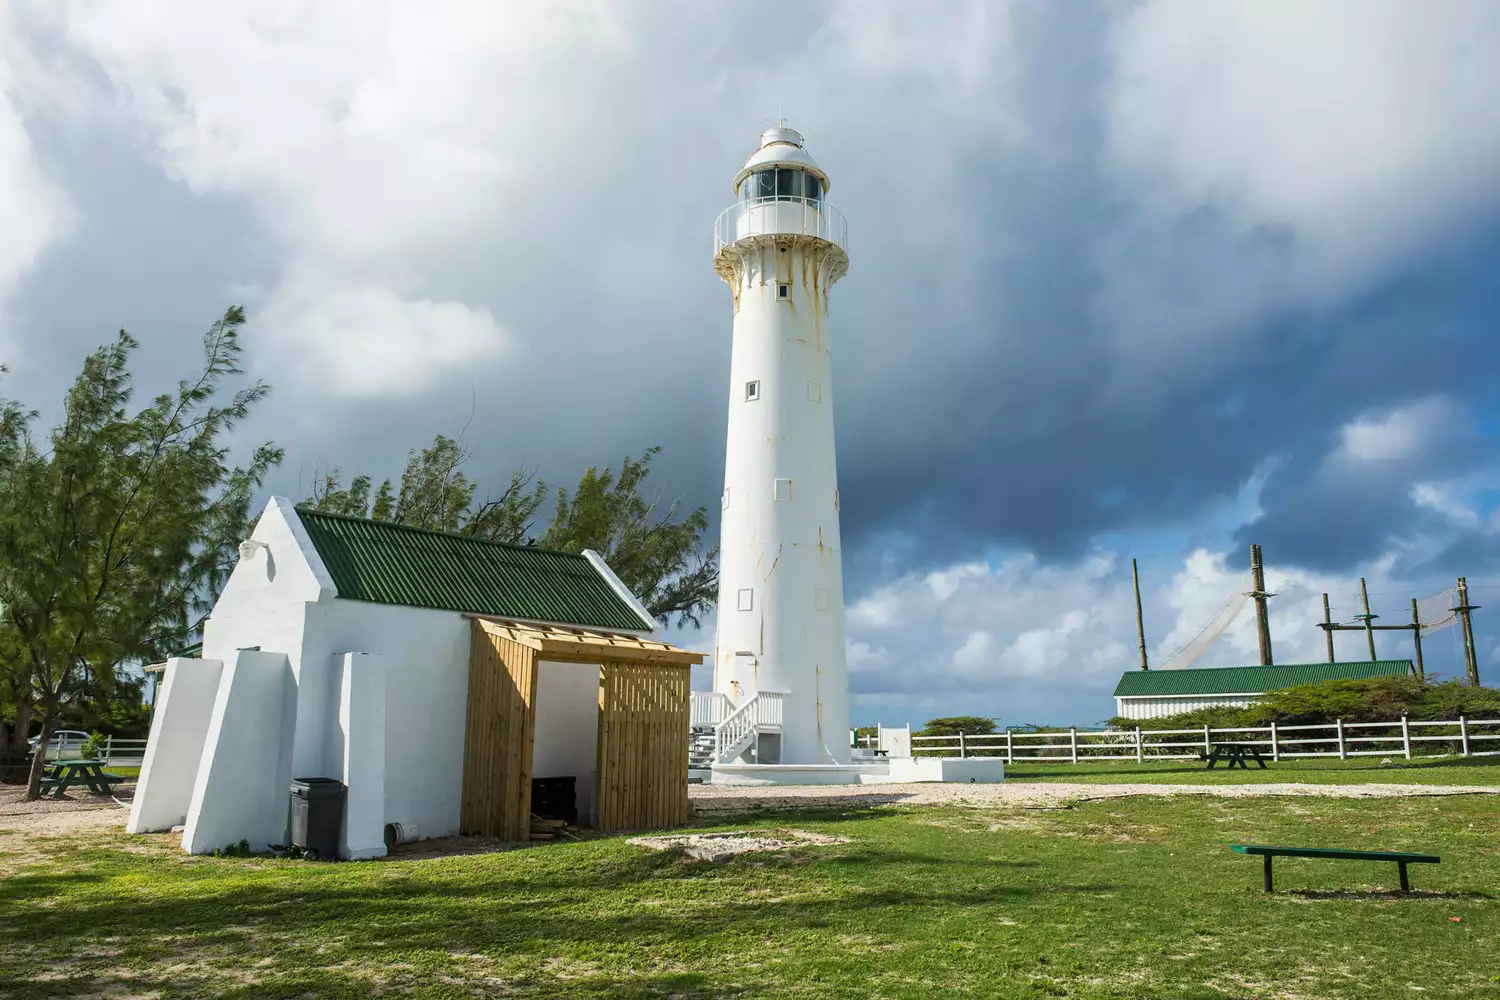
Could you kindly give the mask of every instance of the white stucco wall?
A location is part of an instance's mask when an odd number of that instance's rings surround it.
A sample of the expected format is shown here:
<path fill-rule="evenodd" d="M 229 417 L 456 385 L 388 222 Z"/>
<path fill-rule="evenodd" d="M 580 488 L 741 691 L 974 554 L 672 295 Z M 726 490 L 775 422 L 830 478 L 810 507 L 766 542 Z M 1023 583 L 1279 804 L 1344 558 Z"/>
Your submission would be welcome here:
<path fill-rule="evenodd" d="M 167 830 L 186 821 L 223 668 L 221 661 L 174 658 L 167 660 L 154 709 L 148 740 L 126 830 L 135 833 Z"/>
<path fill-rule="evenodd" d="M 286 843 L 289 813 L 291 772 L 286 715 L 296 713 L 295 687 L 287 657 L 284 653 L 237 651 L 224 664 L 209 722 L 183 835 L 183 845 L 190 853 L 204 853 L 247 839 L 252 850 L 262 850 L 274 843 Z"/>
<path fill-rule="evenodd" d="M 576 776 L 577 806 L 581 822 L 592 823 L 597 764 L 600 675 L 600 665 L 541 661 L 539 666 L 536 701 L 532 775 L 537 778 Z"/>
<path fill-rule="evenodd" d="M 340 843 L 340 857 L 347 859 L 383 857 L 387 852 L 383 837 L 385 821 L 386 695 L 387 682 L 384 657 L 350 652 L 339 658 L 340 678 L 339 715 L 334 752 L 338 760 L 336 776 L 345 784 L 347 791 Z"/>
<path fill-rule="evenodd" d="M 471 622 L 456 612 L 339 600 L 307 607 L 302 649 L 303 674 L 301 711 L 306 712 L 310 695 L 324 705 L 326 723 L 316 748 L 299 746 L 299 765 L 310 769 L 298 773 L 340 778 L 342 762 L 334 752 L 342 654 L 357 652 L 381 656 L 385 678 L 384 822 L 416 823 L 423 837 L 449 836 L 459 832 Z"/>

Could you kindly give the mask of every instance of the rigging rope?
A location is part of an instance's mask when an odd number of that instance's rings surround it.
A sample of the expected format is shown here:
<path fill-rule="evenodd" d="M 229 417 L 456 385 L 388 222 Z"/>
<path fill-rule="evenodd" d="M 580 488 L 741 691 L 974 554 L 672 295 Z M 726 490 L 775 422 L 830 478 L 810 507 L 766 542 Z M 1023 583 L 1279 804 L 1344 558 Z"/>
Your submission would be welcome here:
<path fill-rule="evenodd" d="M 1199 630 L 1191 639 L 1167 658 L 1158 669 L 1184 669 L 1190 666 L 1228 627 L 1249 600 L 1249 593 L 1240 592 L 1232 595 Z"/>

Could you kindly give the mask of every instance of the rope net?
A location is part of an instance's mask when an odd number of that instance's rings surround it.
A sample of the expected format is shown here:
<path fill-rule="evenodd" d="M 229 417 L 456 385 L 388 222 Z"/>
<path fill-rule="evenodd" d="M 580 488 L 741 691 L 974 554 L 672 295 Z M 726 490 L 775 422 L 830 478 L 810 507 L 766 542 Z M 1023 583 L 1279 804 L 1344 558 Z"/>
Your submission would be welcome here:
<path fill-rule="evenodd" d="M 1225 631 L 1249 600 L 1249 593 L 1240 592 L 1232 595 L 1187 643 L 1170 655 L 1158 669 L 1186 669 Z"/>
<path fill-rule="evenodd" d="M 1456 588 L 1450 587 L 1417 599 L 1418 615 L 1422 626 L 1421 632 L 1423 636 L 1448 628 L 1458 623 L 1459 617 L 1453 607 L 1457 603 Z M 1409 623 L 1409 605 L 1397 611 L 1385 606 L 1385 613 L 1378 615 L 1378 623 L 1389 625 Z M 1357 594 L 1348 599 L 1351 606 L 1361 607 L 1361 599 Z M 1356 617 L 1353 621 L 1357 624 L 1361 620 Z"/>
<path fill-rule="evenodd" d="M 1422 636 L 1450 627 L 1458 622 L 1459 616 L 1453 609 L 1456 602 L 1456 588 L 1448 588 L 1433 595 L 1423 598 L 1418 598 L 1417 603 L 1419 619 L 1422 624 L 1421 630 Z"/>

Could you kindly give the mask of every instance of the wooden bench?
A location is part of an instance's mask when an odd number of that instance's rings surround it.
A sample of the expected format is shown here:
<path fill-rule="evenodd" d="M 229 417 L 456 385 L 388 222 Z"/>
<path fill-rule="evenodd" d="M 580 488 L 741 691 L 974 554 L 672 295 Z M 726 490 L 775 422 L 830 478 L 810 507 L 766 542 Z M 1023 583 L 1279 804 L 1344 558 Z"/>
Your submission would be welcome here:
<path fill-rule="evenodd" d="M 1398 867 L 1401 892 L 1410 892 L 1407 867 L 1410 863 L 1440 863 L 1440 857 L 1433 855 L 1417 853 L 1319 848 L 1302 848 L 1232 844 L 1230 850 L 1247 855 L 1261 855 L 1264 861 L 1264 890 L 1268 893 L 1273 891 L 1272 874 L 1272 859 L 1277 856 L 1311 858 L 1395 862 Z"/>

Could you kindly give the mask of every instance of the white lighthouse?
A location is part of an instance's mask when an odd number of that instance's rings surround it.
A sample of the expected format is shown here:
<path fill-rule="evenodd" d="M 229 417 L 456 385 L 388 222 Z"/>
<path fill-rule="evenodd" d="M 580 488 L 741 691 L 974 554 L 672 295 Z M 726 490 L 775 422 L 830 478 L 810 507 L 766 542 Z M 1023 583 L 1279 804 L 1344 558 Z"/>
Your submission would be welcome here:
<path fill-rule="evenodd" d="M 826 201 L 829 179 L 805 148 L 801 134 L 782 126 L 762 132 L 759 146 L 734 177 L 736 203 L 720 215 L 715 230 L 715 270 L 731 288 L 734 314 L 720 556 L 720 576 L 714 686 L 737 714 L 738 725 L 720 726 L 720 749 L 761 765 L 842 765 L 848 763 L 848 694 L 844 641 L 844 605 L 830 369 L 829 292 L 848 269 L 846 222 Z"/>

